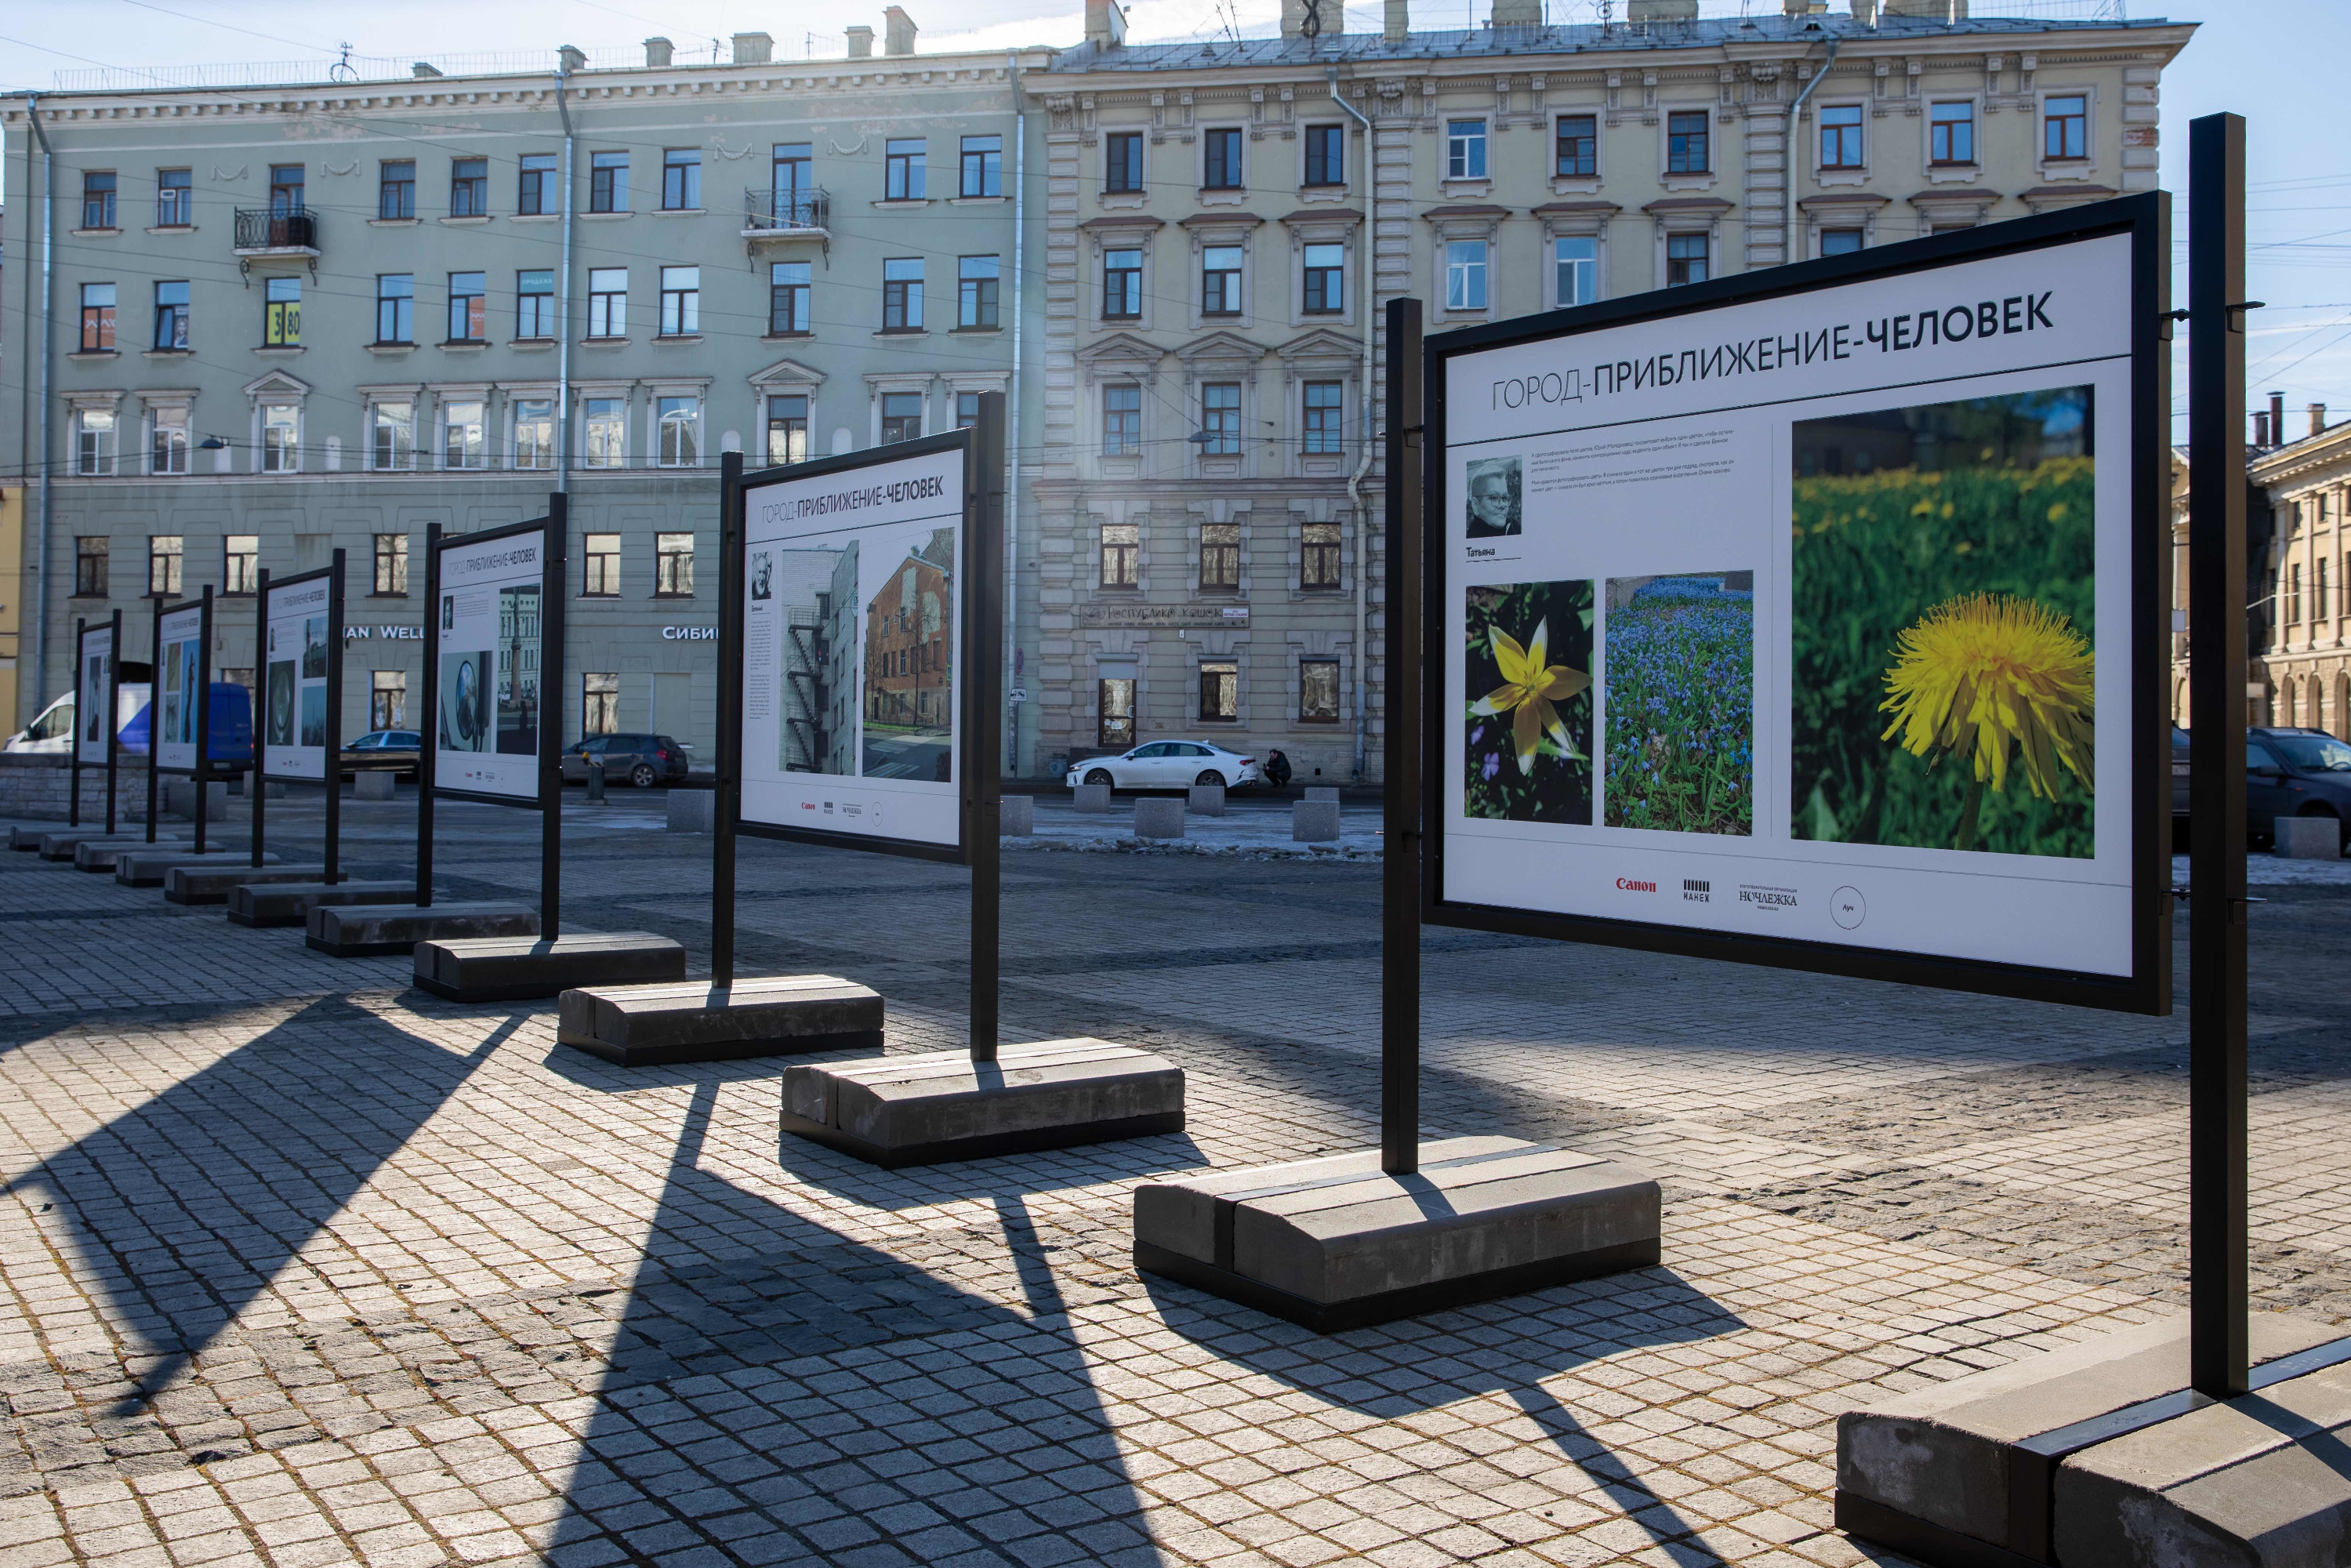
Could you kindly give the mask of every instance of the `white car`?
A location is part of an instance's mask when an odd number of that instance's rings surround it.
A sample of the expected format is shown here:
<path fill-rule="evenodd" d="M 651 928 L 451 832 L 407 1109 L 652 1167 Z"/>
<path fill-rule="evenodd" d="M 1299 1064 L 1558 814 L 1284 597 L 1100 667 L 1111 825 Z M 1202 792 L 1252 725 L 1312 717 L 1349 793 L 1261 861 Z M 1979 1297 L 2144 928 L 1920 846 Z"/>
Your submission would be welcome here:
<path fill-rule="evenodd" d="M 1188 739 L 1153 741 L 1119 754 L 1088 758 L 1070 768 L 1066 781 L 1073 787 L 1081 783 L 1108 784 L 1120 789 L 1179 789 L 1196 784 L 1221 783 L 1229 789 L 1261 782 L 1258 759 L 1207 742 Z"/>

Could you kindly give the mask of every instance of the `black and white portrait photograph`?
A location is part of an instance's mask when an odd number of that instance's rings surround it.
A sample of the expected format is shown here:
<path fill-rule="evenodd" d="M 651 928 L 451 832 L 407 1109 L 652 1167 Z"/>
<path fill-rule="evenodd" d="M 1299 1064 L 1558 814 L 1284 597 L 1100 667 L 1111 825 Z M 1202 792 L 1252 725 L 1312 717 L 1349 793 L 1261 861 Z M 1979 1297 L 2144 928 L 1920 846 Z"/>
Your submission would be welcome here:
<path fill-rule="evenodd" d="M 1516 536 L 1521 532 L 1521 465 L 1519 457 L 1476 459 L 1467 464 L 1467 536 L 1471 538 Z"/>
<path fill-rule="evenodd" d="M 752 601 L 760 601 L 770 600 L 772 592 L 773 559 L 770 552 L 759 551 L 752 554 L 750 574 Z"/>

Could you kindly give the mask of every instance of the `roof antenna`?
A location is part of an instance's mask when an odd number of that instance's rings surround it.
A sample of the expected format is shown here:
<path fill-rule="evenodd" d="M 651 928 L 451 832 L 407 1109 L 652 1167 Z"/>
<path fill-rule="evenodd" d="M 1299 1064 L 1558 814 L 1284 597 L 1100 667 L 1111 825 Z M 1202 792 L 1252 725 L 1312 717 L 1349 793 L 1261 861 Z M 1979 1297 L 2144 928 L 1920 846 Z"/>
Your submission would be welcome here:
<path fill-rule="evenodd" d="M 353 47 L 351 43 L 345 41 L 338 45 L 340 54 L 339 60 L 329 68 L 329 79 L 338 82 L 356 81 L 359 73 L 350 62 L 350 57 Z"/>

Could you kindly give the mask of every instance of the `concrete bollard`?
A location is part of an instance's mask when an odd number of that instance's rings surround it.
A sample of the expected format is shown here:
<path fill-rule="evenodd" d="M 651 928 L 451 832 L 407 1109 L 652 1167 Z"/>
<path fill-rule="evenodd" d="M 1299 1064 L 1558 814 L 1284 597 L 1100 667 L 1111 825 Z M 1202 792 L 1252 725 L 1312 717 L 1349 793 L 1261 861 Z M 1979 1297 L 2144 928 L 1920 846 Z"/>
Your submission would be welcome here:
<path fill-rule="evenodd" d="M 1335 800 L 1309 800 L 1293 803 L 1292 841 L 1301 842 L 1328 842 L 1336 841 L 1341 837 L 1339 803 Z"/>
<path fill-rule="evenodd" d="M 1106 813 L 1112 809 L 1112 787 L 1108 785 L 1079 784 L 1072 789 L 1075 809 L 1081 812 Z"/>
<path fill-rule="evenodd" d="M 1337 804 L 1340 799 L 1340 791 L 1337 786 L 1309 786 L 1305 788 L 1303 799 L 1310 802 Z"/>
<path fill-rule="evenodd" d="M 2279 858 L 2335 860 L 2341 856 L 2341 833 L 2338 820 L 2331 816 L 2279 817 L 2274 820 L 2273 853 Z"/>
<path fill-rule="evenodd" d="M 1027 795 L 1007 795 L 1002 798 L 999 822 L 1000 836 L 1031 837 L 1034 832 L 1034 798 Z"/>
<path fill-rule="evenodd" d="M 267 800 L 280 800 L 286 798 L 286 784 L 279 780 L 268 780 L 264 783 L 263 789 L 264 798 Z"/>
<path fill-rule="evenodd" d="M 599 766 L 586 769 L 584 780 L 585 800 L 593 802 L 602 802 L 606 800 L 607 781 L 602 768 Z"/>
<path fill-rule="evenodd" d="M 192 778 L 173 778 L 163 780 L 166 813 L 193 821 L 196 805 L 196 782 Z M 205 790 L 206 821 L 225 821 L 227 817 L 227 797 L 225 781 L 214 780 L 208 782 Z"/>
<path fill-rule="evenodd" d="M 672 789 L 667 795 L 667 831 L 674 832 L 705 833 L 714 831 L 717 798 L 716 790 Z"/>
<path fill-rule="evenodd" d="M 389 801 L 395 798 L 395 774 L 388 769 L 363 769 L 355 773 L 354 787 L 356 800 L 371 801 Z"/>
<path fill-rule="evenodd" d="M 1135 801 L 1135 833 L 1137 837 L 1152 839 L 1179 839 L 1186 836 L 1185 815 L 1185 801 L 1163 797 L 1143 797 Z"/>
<path fill-rule="evenodd" d="M 1205 816 L 1220 817 L 1226 814 L 1226 789 L 1222 784 L 1207 785 L 1196 784 L 1188 788 L 1187 810 Z"/>

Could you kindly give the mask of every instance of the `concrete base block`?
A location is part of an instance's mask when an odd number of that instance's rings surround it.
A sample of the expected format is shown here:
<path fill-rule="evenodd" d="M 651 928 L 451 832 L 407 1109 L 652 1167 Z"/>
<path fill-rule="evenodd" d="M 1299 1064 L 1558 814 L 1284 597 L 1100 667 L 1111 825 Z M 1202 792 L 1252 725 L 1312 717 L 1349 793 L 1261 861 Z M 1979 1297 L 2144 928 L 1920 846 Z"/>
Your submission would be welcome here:
<path fill-rule="evenodd" d="M 2188 1318 L 2183 1314 L 1910 1393 L 1876 1407 L 1844 1414 L 1838 1423 L 1836 1518 L 1840 1528 L 1930 1564 L 2051 1563 L 2054 1538 L 2054 1498 L 2061 1467 L 2073 1456 L 2190 1410 L 2201 1400 L 2189 1392 Z M 2256 1312 L 2248 1322 L 2254 1364 L 2293 1372 L 2292 1358 L 2335 1340 L 2340 1329 L 2282 1314 Z"/>
<path fill-rule="evenodd" d="M 371 801 L 389 801 L 395 798 L 396 776 L 392 770 L 370 769 L 355 772 L 354 791 L 356 800 Z"/>
<path fill-rule="evenodd" d="M 1027 795 L 1008 795 L 1002 798 L 999 821 L 1000 836 L 1032 836 L 1034 832 L 1034 798 Z"/>
<path fill-rule="evenodd" d="M 887 1168 L 1039 1150 L 1181 1131 L 1185 1123 L 1183 1070 L 1150 1052 L 1094 1039 L 1080 1038 L 1002 1047 L 996 1063 L 975 1064 L 965 1052 L 883 1057 L 789 1067 L 782 1079 L 782 1131 L 835 1147 Z"/>
<path fill-rule="evenodd" d="M 413 950 L 413 977 L 417 988 L 449 999 L 468 1002 L 527 999 L 554 996 L 595 980 L 622 985 L 683 980 L 685 967 L 684 948 L 674 939 L 645 932 L 567 934 L 557 938 L 484 936 L 420 940 Z"/>
<path fill-rule="evenodd" d="M 286 798 L 287 790 L 286 784 L 280 780 L 269 780 L 265 782 L 263 794 L 265 800 L 281 800 Z"/>
<path fill-rule="evenodd" d="M 191 778 L 170 778 L 162 780 L 163 808 L 165 813 L 193 821 L 196 806 L 196 781 Z M 228 810 L 226 780 L 210 780 L 205 787 L 206 821 L 225 821 Z"/>
<path fill-rule="evenodd" d="M 2332 816 L 2279 817 L 2273 820 L 2273 853 L 2279 858 L 2335 860 L 2342 857 L 2341 824 Z"/>
<path fill-rule="evenodd" d="M 1137 837 L 1152 839 L 1179 839 L 1186 836 L 1186 805 L 1185 801 L 1161 797 L 1143 797 L 1135 801 L 1134 831 Z"/>
<path fill-rule="evenodd" d="M 248 856 L 238 857 L 246 862 L 237 866 L 175 865 L 167 870 L 162 884 L 166 902 L 192 905 L 225 904 L 231 888 L 250 883 L 313 882 L 325 875 L 324 864 L 299 864 L 252 867 Z"/>
<path fill-rule="evenodd" d="M 433 904 L 313 904 L 307 916 L 306 946 L 337 956 L 379 956 L 411 954 L 419 942 L 475 936 L 537 936 L 540 920 L 537 909 L 524 904 L 484 902 Z"/>
<path fill-rule="evenodd" d="M 559 1041 L 626 1066 L 653 1065 L 854 1049 L 878 1051 L 883 1048 L 883 999 L 869 988 L 831 976 L 802 975 L 738 979 L 726 988 L 704 981 L 594 987 L 564 990 L 559 1002 Z"/>
<path fill-rule="evenodd" d="M 1308 800 L 1293 803 L 1292 841 L 1319 842 L 1335 841 L 1341 837 L 1341 809 L 1336 800 Z"/>
<path fill-rule="evenodd" d="M 1226 788 L 1221 785 L 1204 785 L 1195 784 L 1189 788 L 1186 804 L 1187 811 L 1204 816 L 1221 817 L 1226 813 Z"/>
<path fill-rule="evenodd" d="M 1339 802 L 1340 791 L 1337 786 L 1309 786 L 1304 789 L 1303 799 L 1309 802 L 1325 802 L 1335 804 Z"/>
<path fill-rule="evenodd" d="M 413 904 L 416 887 L 413 880 L 393 881 L 340 881 L 331 886 L 317 881 L 268 883 L 243 883 L 229 889 L 225 901 L 227 917 L 232 923 L 256 927 L 307 926 L 309 910 L 319 905 L 381 904 Z"/>
<path fill-rule="evenodd" d="M 1112 809 L 1112 786 L 1105 784 L 1081 784 L 1074 787 L 1072 791 L 1074 809 L 1081 812 L 1106 813 Z"/>
<path fill-rule="evenodd" d="M 176 867 L 235 869 L 251 867 L 250 852 L 241 849 L 208 849 L 200 854 L 186 847 L 151 849 L 142 845 L 129 850 L 92 852 L 112 853 L 115 857 L 114 875 L 119 884 L 134 887 L 162 887 L 169 872 Z M 281 857 L 266 852 L 262 858 L 265 866 L 277 864 Z"/>
<path fill-rule="evenodd" d="M 672 832 L 707 833 L 715 831 L 717 796 L 716 790 L 671 789 L 667 797 L 667 830 Z"/>
<path fill-rule="evenodd" d="M 1660 1260 L 1661 1198 L 1656 1181 L 1614 1161 L 1511 1138 L 1489 1135 L 1424 1143 L 1419 1173 L 1400 1178 L 1382 1173 L 1377 1149 L 1270 1166 L 1213 1172 L 1144 1184 L 1134 1195 L 1134 1259 L 1137 1268 L 1231 1299 L 1326 1333 L 1656 1264 Z"/>
<path fill-rule="evenodd" d="M 75 862 L 78 849 L 86 842 L 142 847 L 149 844 L 142 831 L 108 833 L 102 829 L 54 830 L 41 833 L 35 841 L 39 858 L 44 861 Z M 154 847 L 183 845 L 187 841 L 175 833 L 158 836 Z"/>

